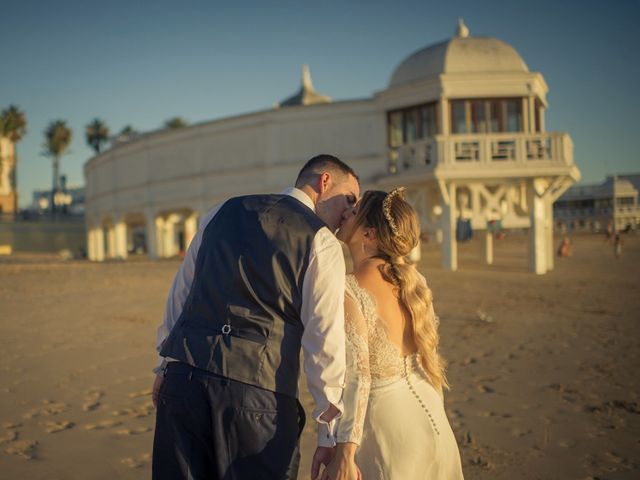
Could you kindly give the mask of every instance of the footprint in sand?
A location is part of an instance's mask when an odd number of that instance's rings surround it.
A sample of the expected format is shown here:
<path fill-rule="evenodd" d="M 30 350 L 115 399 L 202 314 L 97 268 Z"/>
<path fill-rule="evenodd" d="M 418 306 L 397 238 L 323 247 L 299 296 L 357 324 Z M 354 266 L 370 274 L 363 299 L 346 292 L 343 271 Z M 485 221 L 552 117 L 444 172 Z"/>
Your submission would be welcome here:
<path fill-rule="evenodd" d="M 39 442 L 31 440 L 21 440 L 23 441 L 18 441 L 12 444 L 3 451 L 11 455 L 15 455 L 29 460 L 35 458 L 36 448 Z"/>
<path fill-rule="evenodd" d="M 85 396 L 84 401 L 82 408 L 86 412 L 95 410 L 100 404 L 100 400 L 104 394 L 104 392 L 91 390 L 87 392 L 87 396 Z"/>
<path fill-rule="evenodd" d="M 128 467 L 133 468 L 139 468 L 151 462 L 151 454 L 146 453 L 136 457 L 128 457 L 121 460 L 121 462 Z"/>
<path fill-rule="evenodd" d="M 150 427 L 140 427 L 136 428 L 128 428 L 118 429 L 115 433 L 119 435 L 125 436 L 130 435 L 136 435 L 146 433 L 151 431 L 153 429 Z"/>
<path fill-rule="evenodd" d="M 51 421 L 46 421 L 39 424 L 44 427 L 47 433 L 57 433 L 74 427 L 75 426 L 74 422 L 68 421 L 57 421 L 59 422 Z"/>
<path fill-rule="evenodd" d="M 87 430 L 100 430 L 113 427 L 118 426 L 122 424 L 122 422 L 117 420 L 103 420 L 99 422 L 94 424 L 88 424 L 84 425 L 84 429 Z"/>
<path fill-rule="evenodd" d="M 19 432 L 15 430 L 11 430 L 6 432 L 5 433 L 1 438 L 0 436 L 0 444 L 4 444 L 12 442 L 18 439 L 19 433 Z"/>
<path fill-rule="evenodd" d="M 148 416 L 154 411 L 153 402 L 149 401 L 137 407 L 129 408 L 125 408 L 120 410 L 112 411 L 112 416 L 128 416 L 134 418 L 140 418 Z"/>
<path fill-rule="evenodd" d="M 146 396 L 150 396 L 152 392 L 152 389 L 149 388 L 149 389 L 142 390 L 137 392 L 132 392 L 127 395 L 131 398 L 134 398 Z"/>
<path fill-rule="evenodd" d="M 42 404 L 45 406 L 41 407 L 38 407 L 31 410 L 24 414 L 23 418 L 27 419 L 31 419 L 36 418 L 40 416 L 52 416 L 66 411 L 70 408 L 67 404 L 60 402 L 56 403 L 50 400 L 43 400 Z"/>
<path fill-rule="evenodd" d="M 477 384 L 476 387 L 479 392 L 484 393 L 494 393 L 495 391 L 493 388 L 485 384 Z"/>
<path fill-rule="evenodd" d="M 532 430 L 530 429 L 512 429 L 511 432 L 512 436 L 517 437 L 522 437 L 528 435 L 532 433 Z"/>

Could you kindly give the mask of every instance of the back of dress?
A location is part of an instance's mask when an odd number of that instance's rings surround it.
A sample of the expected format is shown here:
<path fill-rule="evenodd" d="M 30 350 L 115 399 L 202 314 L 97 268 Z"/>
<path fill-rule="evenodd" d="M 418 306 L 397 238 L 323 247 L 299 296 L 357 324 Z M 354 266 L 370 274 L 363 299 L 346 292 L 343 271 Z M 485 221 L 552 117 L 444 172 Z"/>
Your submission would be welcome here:
<path fill-rule="evenodd" d="M 346 279 L 345 322 L 347 345 L 347 375 L 344 393 L 344 413 L 339 422 L 337 441 L 360 444 L 355 459 L 365 479 L 463 479 L 458 447 L 446 415 L 442 398 L 429 382 L 417 353 L 403 357 L 399 348 L 390 340 L 384 321 L 378 316 L 375 296 L 359 285 L 355 276 L 349 274 Z"/>

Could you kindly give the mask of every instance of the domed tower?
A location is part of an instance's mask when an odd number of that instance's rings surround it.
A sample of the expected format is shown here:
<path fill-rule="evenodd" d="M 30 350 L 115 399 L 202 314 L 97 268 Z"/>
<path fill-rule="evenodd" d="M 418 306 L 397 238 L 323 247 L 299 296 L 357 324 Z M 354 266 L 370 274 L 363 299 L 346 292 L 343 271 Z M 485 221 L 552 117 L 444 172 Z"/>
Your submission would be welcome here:
<path fill-rule="evenodd" d="M 548 88 L 541 73 L 530 71 L 522 58 L 513 47 L 496 38 L 471 36 L 461 19 L 455 34 L 451 39 L 419 50 L 402 61 L 393 72 L 387 89 L 375 95 L 386 113 L 388 150 L 388 175 L 380 179 L 380 183 L 390 185 L 405 184 L 426 228 L 442 236 L 443 266 L 451 270 L 457 270 L 456 228 L 462 223 L 485 233 L 487 264 L 493 261 L 492 227 L 499 225 L 503 228 L 530 228 L 530 269 L 540 275 L 553 268 L 553 232 L 552 203 L 572 184 L 580 178 L 580 173 L 573 160 L 573 145 L 568 133 L 545 131 L 546 96 Z"/>

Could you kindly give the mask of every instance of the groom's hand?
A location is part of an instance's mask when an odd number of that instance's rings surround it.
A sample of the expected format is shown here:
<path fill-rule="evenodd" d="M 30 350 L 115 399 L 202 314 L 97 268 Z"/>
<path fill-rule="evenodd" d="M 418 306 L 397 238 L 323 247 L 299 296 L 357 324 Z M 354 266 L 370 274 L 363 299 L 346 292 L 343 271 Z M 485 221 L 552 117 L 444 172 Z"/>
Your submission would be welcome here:
<path fill-rule="evenodd" d="M 164 376 L 159 374 L 158 376 L 157 374 L 153 384 L 152 391 L 152 399 L 154 407 L 157 408 L 158 394 L 161 386 L 164 380 Z"/>
<path fill-rule="evenodd" d="M 311 471 L 311 479 L 314 480 L 319 476 L 321 464 L 326 466 L 331 462 L 335 453 L 335 448 L 331 447 L 322 447 L 318 446 L 316 450 L 313 457 Z"/>

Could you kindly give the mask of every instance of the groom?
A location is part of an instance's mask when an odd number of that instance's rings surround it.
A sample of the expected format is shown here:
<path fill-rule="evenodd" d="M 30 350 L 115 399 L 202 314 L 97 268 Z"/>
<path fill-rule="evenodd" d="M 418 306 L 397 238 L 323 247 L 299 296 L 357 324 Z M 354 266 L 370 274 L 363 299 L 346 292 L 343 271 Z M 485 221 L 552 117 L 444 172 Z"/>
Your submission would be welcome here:
<path fill-rule="evenodd" d="M 343 310 L 345 267 L 341 246 L 332 233 L 339 227 L 343 214 L 359 197 L 359 179 L 351 168 L 332 155 L 319 155 L 308 161 L 299 173 L 295 186 L 277 195 L 250 195 L 233 198 L 212 210 L 202 221 L 174 281 L 167 302 L 163 324 L 158 329 L 158 349 L 162 358 L 152 392 L 157 411 L 152 467 L 154 479 L 296 479 L 299 457 L 297 446 L 305 417 L 297 398 L 301 346 L 304 351 L 304 367 L 310 392 L 315 402 L 313 417 L 318 423 L 318 442 L 321 447 L 334 446 L 334 421 L 341 413 L 341 398 L 345 372 L 344 314 Z"/>

